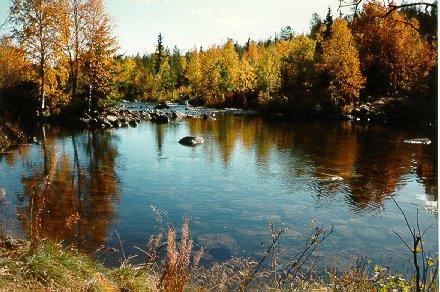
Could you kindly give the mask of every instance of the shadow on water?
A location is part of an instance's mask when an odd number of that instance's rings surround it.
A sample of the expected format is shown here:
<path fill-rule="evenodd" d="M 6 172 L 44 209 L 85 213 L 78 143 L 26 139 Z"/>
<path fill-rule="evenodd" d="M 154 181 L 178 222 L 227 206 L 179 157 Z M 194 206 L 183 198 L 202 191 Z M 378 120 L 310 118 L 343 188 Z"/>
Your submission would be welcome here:
<path fill-rule="evenodd" d="M 316 218 L 339 225 L 327 254 L 333 256 L 336 248 L 350 253 L 355 249 L 371 251 L 363 246 L 363 236 L 377 239 L 375 244 L 389 246 L 389 253 L 398 241 L 388 239 L 389 235 L 378 235 L 373 232 L 386 232 L 389 225 L 400 224 L 397 213 L 387 214 L 384 209 L 392 194 L 407 205 L 405 210 L 411 210 L 414 203 L 422 208 L 424 203 L 436 206 L 438 197 L 437 166 L 437 142 L 427 146 L 403 144 L 405 139 L 418 137 L 416 133 L 407 130 L 353 125 L 343 122 L 339 123 L 272 121 L 253 116 L 220 115 L 215 121 L 192 119 L 170 124 L 142 124 L 135 128 L 106 131 L 78 131 L 49 126 L 38 129 L 41 145 L 24 145 L 0 156 L 0 186 L 6 188 L 8 205 L 15 207 L 15 213 L 6 209 L 0 215 L 12 225 L 16 221 L 25 235 L 29 236 L 32 210 L 38 209 L 41 202 L 32 198 L 34 189 L 41 184 L 55 155 L 60 153 L 55 175 L 41 219 L 42 236 L 74 245 L 90 253 L 104 245 L 119 246 L 114 237 L 114 231 L 119 230 L 129 252 L 135 252 L 132 247 L 145 244 L 150 233 L 154 232 L 154 221 L 147 206 L 156 205 L 170 212 L 170 216 L 176 221 L 187 215 L 194 220 L 193 230 L 199 243 L 213 243 L 211 256 L 213 260 L 222 260 L 234 255 L 243 255 L 237 250 L 248 250 L 247 255 L 257 254 L 267 221 L 284 221 L 295 226 L 306 226 L 309 219 Z M 206 144 L 195 148 L 184 147 L 177 144 L 178 139 L 189 134 L 204 136 Z M 298 235 L 303 231 L 300 227 L 298 233 L 292 232 L 292 245 L 299 243 Z M 427 222 L 437 215 L 424 214 Z M 117 257 L 103 254 L 104 259 Z"/>

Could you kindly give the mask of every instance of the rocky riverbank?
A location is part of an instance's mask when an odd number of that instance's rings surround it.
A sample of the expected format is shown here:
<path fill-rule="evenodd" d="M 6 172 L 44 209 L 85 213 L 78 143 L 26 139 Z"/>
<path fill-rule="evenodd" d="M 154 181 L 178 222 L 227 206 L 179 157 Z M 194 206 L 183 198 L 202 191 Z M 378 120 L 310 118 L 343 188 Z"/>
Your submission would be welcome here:
<path fill-rule="evenodd" d="M 433 126 L 435 122 L 429 115 L 421 115 L 416 111 L 412 110 L 413 107 L 398 98 L 388 98 L 384 97 L 373 102 L 365 102 L 357 106 L 348 108 L 343 111 L 342 116 L 343 119 L 351 121 L 355 123 L 365 123 L 388 124 L 410 124 L 420 126 Z"/>
<path fill-rule="evenodd" d="M 237 114 L 256 114 L 255 111 L 235 109 L 236 108 L 214 109 L 210 109 L 202 107 L 193 107 L 186 105 L 180 105 L 167 102 L 154 106 L 146 104 L 122 104 L 120 107 L 107 109 L 101 112 L 85 113 L 78 119 L 74 122 L 85 128 L 92 129 L 99 129 L 131 127 L 136 127 L 140 122 L 149 121 L 153 123 L 167 124 L 173 121 L 177 121 L 185 119 L 203 119 L 208 121 L 212 121 L 216 120 L 215 116 L 220 113 Z"/>

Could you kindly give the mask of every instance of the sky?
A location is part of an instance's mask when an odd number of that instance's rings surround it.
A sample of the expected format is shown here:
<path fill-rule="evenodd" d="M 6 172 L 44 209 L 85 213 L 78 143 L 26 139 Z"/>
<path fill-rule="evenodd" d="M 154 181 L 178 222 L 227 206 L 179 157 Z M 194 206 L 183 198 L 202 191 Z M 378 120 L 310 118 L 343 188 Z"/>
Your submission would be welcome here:
<path fill-rule="evenodd" d="M 265 39 L 272 36 L 284 26 L 290 25 L 297 34 L 304 33 L 309 31 L 311 16 L 315 12 L 325 17 L 328 7 L 332 8 L 334 15 L 338 15 L 337 9 L 339 0 L 215 0 L 104 0 L 107 10 L 113 21 L 115 28 L 115 34 L 119 42 L 120 52 L 124 54 L 150 53 L 154 51 L 158 33 L 162 33 L 165 46 L 171 49 L 176 45 L 183 51 L 202 46 L 206 48 L 215 44 L 220 44 L 229 38 L 242 43 L 246 42 L 248 38 L 255 40 Z M 8 7 L 8 0 L 0 0 L 0 24 L 7 17 Z"/>

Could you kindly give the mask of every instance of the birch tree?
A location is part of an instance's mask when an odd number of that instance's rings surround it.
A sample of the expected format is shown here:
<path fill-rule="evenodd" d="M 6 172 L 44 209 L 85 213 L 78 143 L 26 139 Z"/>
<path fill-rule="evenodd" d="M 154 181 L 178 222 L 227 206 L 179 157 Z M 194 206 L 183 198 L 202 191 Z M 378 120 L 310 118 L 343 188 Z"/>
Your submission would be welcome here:
<path fill-rule="evenodd" d="M 37 65 L 38 76 L 39 80 L 39 94 L 40 106 L 39 115 L 44 114 L 46 93 L 46 82 L 47 70 L 55 61 L 55 57 L 56 53 L 54 48 L 58 38 L 58 34 L 55 28 L 55 20 L 56 22 L 54 0 L 11 0 L 10 20 L 13 25 L 13 33 L 24 50 L 29 60 Z"/>

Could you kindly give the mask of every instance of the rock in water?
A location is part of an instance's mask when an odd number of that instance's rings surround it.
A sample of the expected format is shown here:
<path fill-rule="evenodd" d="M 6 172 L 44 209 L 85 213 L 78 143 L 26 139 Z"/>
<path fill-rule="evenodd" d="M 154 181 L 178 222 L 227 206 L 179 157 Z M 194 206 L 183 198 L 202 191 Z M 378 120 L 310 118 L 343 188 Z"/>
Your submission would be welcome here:
<path fill-rule="evenodd" d="M 411 144 L 416 144 L 427 145 L 431 144 L 431 141 L 427 138 L 419 138 L 415 139 L 409 139 L 404 141 L 404 143 Z"/>
<path fill-rule="evenodd" d="M 186 146 L 194 146 L 205 143 L 204 142 L 204 140 L 202 137 L 194 136 L 188 136 L 181 139 L 180 139 L 179 143 Z"/>
<path fill-rule="evenodd" d="M 6 191 L 4 189 L 0 188 L 0 201 L 4 200 L 6 197 Z"/>

